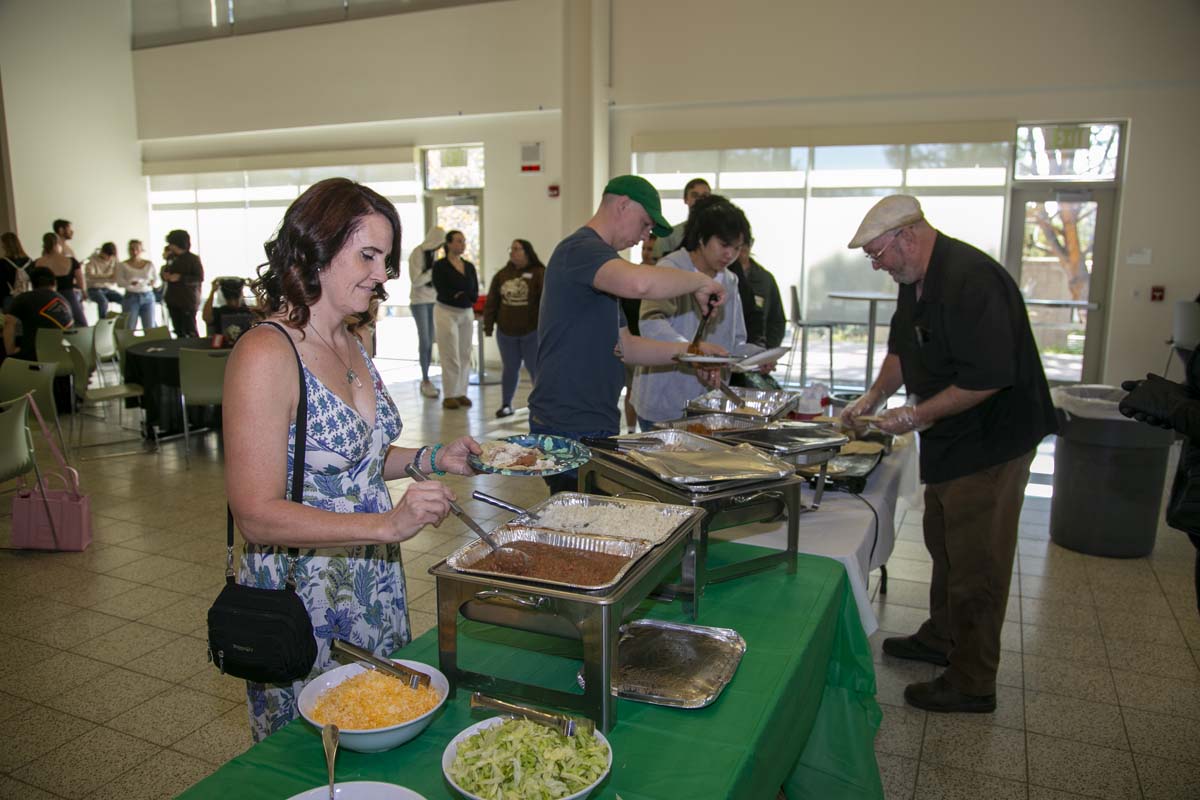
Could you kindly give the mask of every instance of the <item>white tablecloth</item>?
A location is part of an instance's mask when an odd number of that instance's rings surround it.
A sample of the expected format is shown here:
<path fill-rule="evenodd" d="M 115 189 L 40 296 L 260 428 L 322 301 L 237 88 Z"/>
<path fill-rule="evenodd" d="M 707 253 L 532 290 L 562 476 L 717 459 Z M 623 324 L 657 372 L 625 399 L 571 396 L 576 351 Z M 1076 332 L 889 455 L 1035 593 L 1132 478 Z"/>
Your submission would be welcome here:
<path fill-rule="evenodd" d="M 868 592 L 868 576 L 872 570 L 886 563 L 894 548 L 897 501 L 903 498 L 919 504 L 919 478 L 916 446 L 910 434 L 887 455 L 869 477 L 861 497 L 842 492 L 825 492 L 820 509 L 805 512 L 800 519 L 799 552 L 837 559 L 845 566 L 858 607 L 864 630 L 869 635 L 878 628 L 878 622 L 871 605 Z M 777 549 L 786 549 L 786 521 L 741 526 L 712 533 L 711 537 Z M 811 500 L 811 493 L 806 493 L 805 498 Z M 872 506 L 878 514 L 878 525 Z"/>

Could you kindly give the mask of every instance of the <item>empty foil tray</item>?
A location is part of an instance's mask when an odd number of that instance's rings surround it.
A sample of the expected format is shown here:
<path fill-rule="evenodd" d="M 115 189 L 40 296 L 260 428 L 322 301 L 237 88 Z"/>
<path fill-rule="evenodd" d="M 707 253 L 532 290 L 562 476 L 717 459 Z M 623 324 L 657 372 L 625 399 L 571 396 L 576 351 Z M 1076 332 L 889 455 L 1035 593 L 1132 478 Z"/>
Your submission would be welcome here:
<path fill-rule="evenodd" d="M 745 640 L 734 630 L 640 618 L 621 627 L 618 645 L 618 665 L 613 674 L 612 694 L 628 699 L 659 705 L 684 708 L 701 708 L 715 701 L 736 672 L 746 648 Z M 582 670 L 578 676 L 579 685 L 584 686 Z"/>

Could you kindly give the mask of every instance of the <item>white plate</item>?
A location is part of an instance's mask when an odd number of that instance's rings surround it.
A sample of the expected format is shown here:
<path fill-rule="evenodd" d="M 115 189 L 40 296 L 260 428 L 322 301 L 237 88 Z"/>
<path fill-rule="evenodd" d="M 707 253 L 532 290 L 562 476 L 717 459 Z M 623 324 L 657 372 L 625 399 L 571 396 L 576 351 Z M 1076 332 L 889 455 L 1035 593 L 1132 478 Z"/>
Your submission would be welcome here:
<path fill-rule="evenodd" d="M 484 800 L 479 796 L 471 793 L 461 788 L 450 776 L 449 769 L 453 763 L 456 756 L 459 743 L 465 740 L 480 730 L 500 724 L 511 718 L 504 716 L 496 716 L 471 725 L 454 737 L 443 752 L 442 761 L 442 766 L 444 777 L 457 792 L 469 800 Z M 583 800 L 607 777 L 612 768 L 613 754 L 611 744 L 597 728 L 595 735 L 608 749 L 608 762 L 604 771 L 596 781 L 579 792 L 565 797 L 560 800 Z"/>
<path fill-rule="evenodd" d="M 739 360 L 735 357 L 727 356 L 705 355 L 700 355 L 684 353 L 674 356 L 675 360 L 684 363 L 724 365 L 733 364 Z"/>
<path fill-rule="evenodd" d="M 769 363 L 776 362 L 783 356 L 790 352 L 790 348 L 785 347 L 772 348 L 737 361 L 736 365 L 736 369 L 747 370 Z"/>
<path fill-rule="evenodd" d="M 421 795 L 404 787 L 388 783 L 368 781 L 343 782 L 335 783 L 335 800 L 427 800 Z M 328 785 L 323 785 L 293 796 L 290 800 L 328 800 Z"/>

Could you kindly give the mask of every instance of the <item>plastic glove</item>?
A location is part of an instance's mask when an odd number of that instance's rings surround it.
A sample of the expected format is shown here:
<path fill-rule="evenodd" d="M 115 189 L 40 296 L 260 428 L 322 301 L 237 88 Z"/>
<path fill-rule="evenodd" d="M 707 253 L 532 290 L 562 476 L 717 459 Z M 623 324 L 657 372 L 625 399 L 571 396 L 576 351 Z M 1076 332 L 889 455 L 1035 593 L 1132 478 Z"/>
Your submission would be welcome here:
<path fill-rule="evenodd" d="M 865 393 L 842 411 L 841 418 L 843 425 L 850 428 L 858 427 L 858 417 L 872 415 L 882 403 L 884 398 L 880 397 L 878 392 L 872 389 Z"/>
<path fill-rule="evenodd" d="M 890 409 L 884 413 L 877 426 L 885 432 L 898 435 L 915 430 L 925 430 L 930 425 L 923 420 L 917 407 L 905 405 L 897 408 Z"/>

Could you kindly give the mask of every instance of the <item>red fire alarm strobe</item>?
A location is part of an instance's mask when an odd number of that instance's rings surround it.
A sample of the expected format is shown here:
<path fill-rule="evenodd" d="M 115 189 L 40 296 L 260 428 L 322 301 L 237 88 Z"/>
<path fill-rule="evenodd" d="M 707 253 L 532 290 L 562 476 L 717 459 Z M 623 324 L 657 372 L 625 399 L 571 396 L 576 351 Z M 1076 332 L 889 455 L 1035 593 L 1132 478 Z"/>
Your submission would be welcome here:
<path fill-rule="evenodd" d="M 1161 286 L 1153 286 L 1151 289 L 1151 296 L 1150 298 L 1152 302 L 1160 302 L 1164 300 L 1165 296 L 1165 287 Z"/>
<path fill-rule="evenodd" d="M 548 196 L 551 198 L 556 198 L 560 196 L 560 186 L 557 184 L 550 184 L 548 187 Z"/>

